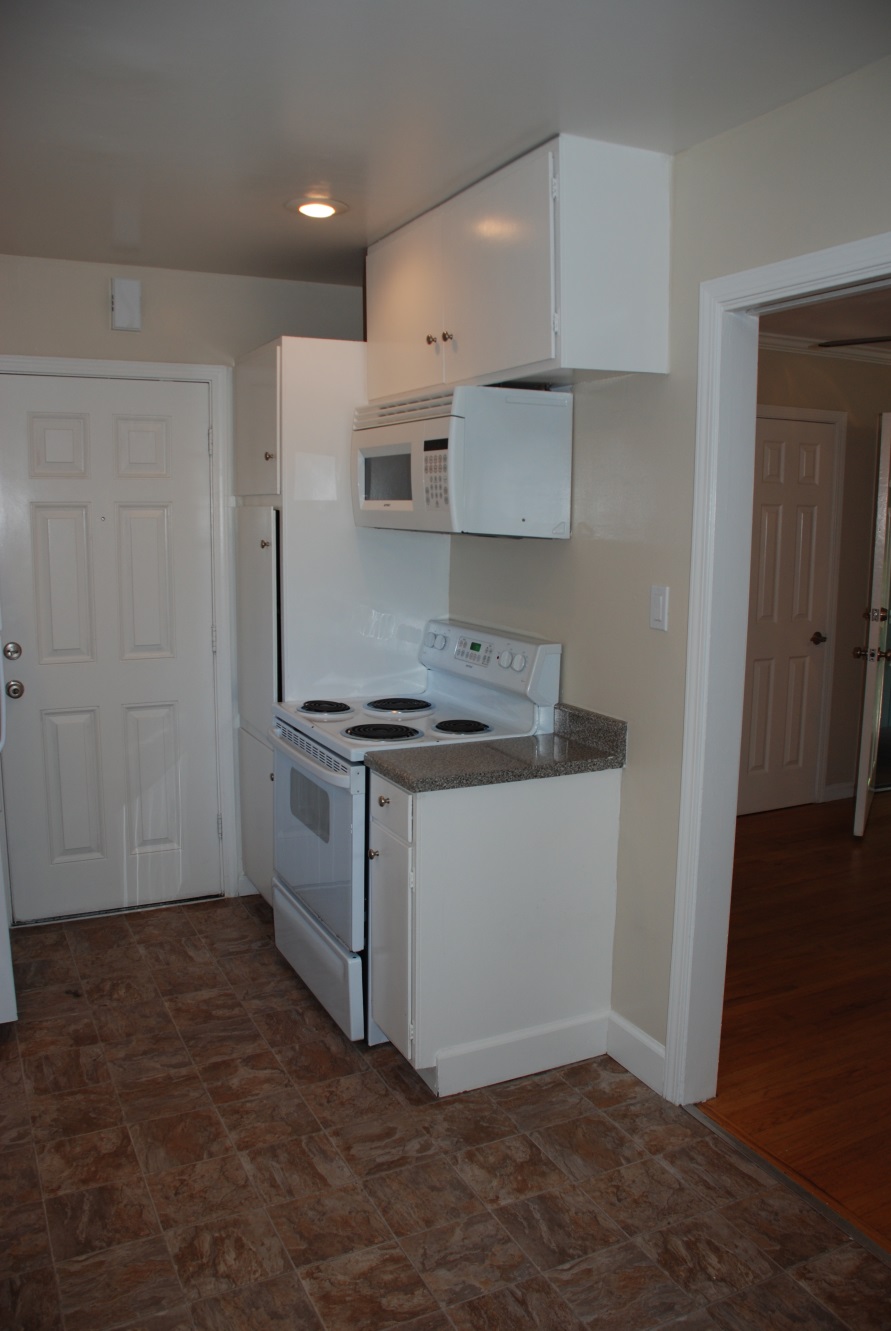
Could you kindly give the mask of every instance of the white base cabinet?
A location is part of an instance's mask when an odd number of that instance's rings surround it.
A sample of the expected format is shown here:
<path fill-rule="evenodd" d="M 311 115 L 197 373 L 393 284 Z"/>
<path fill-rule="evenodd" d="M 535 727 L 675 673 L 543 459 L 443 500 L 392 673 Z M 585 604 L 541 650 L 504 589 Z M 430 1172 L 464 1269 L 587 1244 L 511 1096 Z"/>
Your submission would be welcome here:
<path fill-rule="evenodd" d="M 562 134 L 369 247 L 366 270 L 369 398 L 389 398 L 456 383 L 487 383 L 526 378 L 567 381 L 574 371 L 667 371 L 671 161 L 663 154 Z"/>
<path fill-rule="evenodd" d="M 375 1021 L 438 1095 L 449 1095 L 605 1053 L 611 994 L 611 962 L 614 933 L 620 770 L 598 772 L 411 795 L 374 773 L 370 781 L 369 888 L 370 1006 Z"/>

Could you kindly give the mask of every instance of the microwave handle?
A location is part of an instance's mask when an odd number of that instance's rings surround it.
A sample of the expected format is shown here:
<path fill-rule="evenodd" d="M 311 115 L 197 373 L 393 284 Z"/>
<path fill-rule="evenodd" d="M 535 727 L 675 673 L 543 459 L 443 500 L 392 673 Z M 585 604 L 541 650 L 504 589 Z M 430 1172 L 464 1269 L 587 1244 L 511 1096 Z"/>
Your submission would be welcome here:
<path fill-rule="evenodd" d="M 288 742 L 276 729 L 272 728 L 267 733 L 273 748 L 285 757 L 293 766 L 307 775 L 321 781 L 330 786 L 347 789 L 352 788 L 353 778 L 353 769 L 348 766 L 342 771 L 330 768 Z"/>

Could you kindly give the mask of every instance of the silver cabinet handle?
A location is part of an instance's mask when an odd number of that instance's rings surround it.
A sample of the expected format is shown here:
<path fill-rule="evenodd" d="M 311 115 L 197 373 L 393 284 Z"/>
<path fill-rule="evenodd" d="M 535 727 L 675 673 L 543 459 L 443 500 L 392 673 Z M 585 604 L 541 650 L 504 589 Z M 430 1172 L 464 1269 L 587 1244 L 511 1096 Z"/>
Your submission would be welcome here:
<path fill-rule="evenodd" d="M 265 539 L 261 539 L 260 544 L 260 548 L 263 549 L 269 548 L 271 542 Z"/>
<path fill-rule="evenodd" d="M 380 807 L 384 807 L 390 804 L 390 798 L 381 794 L 378 799 L 378 803 Z"/>
<path fill-rule="evenodd" d="M 380 852 L 376 850 L 370 849 L 368 852 L 368 859 L 372 860 L 375 858 L 379 857 Z"/>
<path fill-rule="evenodd" d="M 436 336 L 431 334 L 427 334 L 426 339 L 426 343 L 431 346 L 437 343 L 438 340 Z"/>
<path fill-rule="evenodd" d="M 454 334 L 449 331 L 442 331 L 442 341 L 446 342 L 454 340 Z"/>
<path fill-rule="evenodd" d="M 275 455 L 271 452 L 267 451 L 264 454 L 264 459 L 267 461 L 273 460 Z"/>

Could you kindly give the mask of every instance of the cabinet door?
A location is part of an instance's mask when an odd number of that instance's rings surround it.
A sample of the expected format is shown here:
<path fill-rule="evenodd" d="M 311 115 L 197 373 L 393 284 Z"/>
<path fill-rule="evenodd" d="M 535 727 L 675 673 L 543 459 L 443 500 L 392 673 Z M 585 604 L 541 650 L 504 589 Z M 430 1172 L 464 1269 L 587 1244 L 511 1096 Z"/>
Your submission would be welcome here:
<path fill-rule="evenodd" d="M 442 380 L 442 290 L 440 264 L 440 214 L 438 210 L 421 217 L 369 249 L 366 270 L 367 292 L 368 382 L 369 398 L 390 397 L 439 384 Z"/>
<path fill-rule="evenodd" d="M 411 1059 L 411 979 L 412 973 L 411 848 L 380 823 L 371 819 L 369 835 L 369 851 L 378 853 L 370 860 L 368 926 L 369 977 L 369 1014 L 394 1045 L 406 1058 Z"/>
<path fill-rule="evenodd" d="M 242 729 L 239 732 L 239 771 L 242 859 L 244 874 L 271 905 L 272 898 L 273 856 L 273 750 Z"/>
<path fill-rule="evenodd" d="M 493 375 L 551 359 L 556 354 L 554 212 L 552 193 L 552 153 L 544 146 L 457 196 L 442 208 L 444 329 L 451 336 L 444 342 L 445 380 L 457 382 Z"/>
<path fill-rule="evenodd" d="M 280 421 L 279 392 L 280 348 L 279 343 L 270 343 L 236 362 L 234 378 L 235 412 L 235 494 L 240 496 L 251 495 L 276 495 L 280 493 Z"/>
<path fill-rule="evenodd" d="M 236 508 L 236 631 L 239 722 L 259 737 L 264 737 L 272 721 L 272 707 L 279 697 L 279 636 L 277 553 L 277 511 L 271 507 L 246 505 Z"/>

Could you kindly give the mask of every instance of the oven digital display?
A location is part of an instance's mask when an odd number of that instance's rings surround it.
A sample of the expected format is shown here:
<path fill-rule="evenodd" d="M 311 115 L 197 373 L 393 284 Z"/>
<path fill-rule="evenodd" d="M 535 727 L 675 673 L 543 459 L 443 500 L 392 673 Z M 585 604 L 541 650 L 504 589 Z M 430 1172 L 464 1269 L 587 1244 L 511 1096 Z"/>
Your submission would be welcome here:
<path fill-rule="evenodd" d="M 469 645 L 469 650 L 475 653 L 479 653 L 482 649 L 481 643 L 477 642 L 471 642 Z"/>

